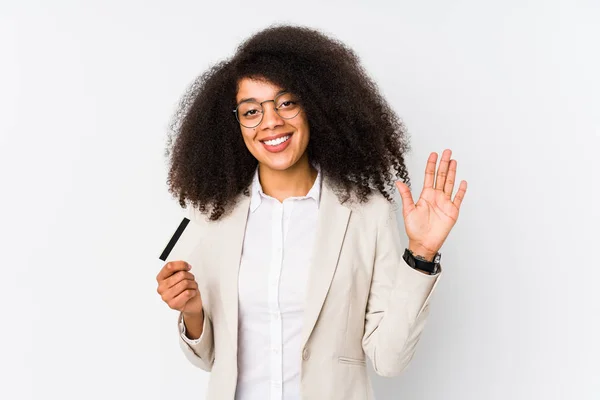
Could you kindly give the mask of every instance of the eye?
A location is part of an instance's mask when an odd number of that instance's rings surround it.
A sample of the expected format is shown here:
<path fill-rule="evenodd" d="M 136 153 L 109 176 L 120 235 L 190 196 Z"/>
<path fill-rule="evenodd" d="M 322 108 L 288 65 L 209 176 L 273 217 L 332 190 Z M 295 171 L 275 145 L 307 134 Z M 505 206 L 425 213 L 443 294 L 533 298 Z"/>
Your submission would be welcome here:
<path fill-rule="evenodd" d="M 295 102 L 291 100 L 286 100 L 288 101 L 284 101 L 281 103 L 280 104 L 278 108 L 283 108 L 290 107 L 296 104 Z"/>
<path fill-rule="evenodd" d="M 258 113 L 258 110 L 252 109 L 250 110 L 246 111 L 248 112 L 243 113 L 243 116 L 247 117 L 255 115 Z"/>

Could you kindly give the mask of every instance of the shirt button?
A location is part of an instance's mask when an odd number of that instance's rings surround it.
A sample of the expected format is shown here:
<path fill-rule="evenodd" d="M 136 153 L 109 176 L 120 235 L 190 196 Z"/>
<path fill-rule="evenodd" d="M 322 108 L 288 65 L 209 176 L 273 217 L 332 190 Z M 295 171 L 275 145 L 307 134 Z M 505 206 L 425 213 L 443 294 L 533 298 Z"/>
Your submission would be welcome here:
<path fill-rule="evenodd" d="M 308 348 L 304 348 L 302 355 L 303 360 L 308 360 L 310 356 L 310 352 L 309 352 Z"/>

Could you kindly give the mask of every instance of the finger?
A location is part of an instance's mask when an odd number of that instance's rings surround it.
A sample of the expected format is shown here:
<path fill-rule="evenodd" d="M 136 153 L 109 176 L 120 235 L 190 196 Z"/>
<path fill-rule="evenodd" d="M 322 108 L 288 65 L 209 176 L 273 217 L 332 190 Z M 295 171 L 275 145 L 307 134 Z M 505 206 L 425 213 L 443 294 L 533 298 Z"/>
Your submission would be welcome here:
<path fill-rule="evenodd" d="M 443 190 L 446 181 L 446 177 L 448 172 L 449 162 L 451 158 L 452 153 L 450 149 L 446 149 L 443 153 L 440 163 L 438 167 L 438 170 L 436 178 L 435 187 L 436 190 Z"/>
<path fill-rule="evenodd" d="M 195 276 L 191 273 L 187 271 L 179 271 L 162 281 L 162 286 L 163 286 L 168 289 L 174 286 L 181 281 L 185 279 L 195 281 Z"/>
<path fill-rule="evenodd" d="M 460 184 L 459 188 L 455 196 L 453 203 L 457 208 L 459 210 L 466 193 L 467 187 L 467 182 L 463 180 Z"/>
<path fill-rule="evenodd" d="M 425 175 L 424 185 L 424 189 L 429 188 L 433 188 L 435 176 L 435 170 L 438 156 L 436 152 L 432 152 L 429 156 L 426 166 Z"/>
<path fill-rule="evenodd" d="M 174 273 L 178 271 L 188 270 L 192 269 L 190 265 L 184 261 L 170 261 L 161 269 L 156 278 L 159 283 Z"/>
<path fill-rule="evenodd" d="M 167 303 L 171 309 L 182 311 L 189 300 L 199 294 L 198 290 L 193 290 L 189 289 L 184 291 L 174 298 Z"/>
<path fill-rule="evenodd" d="M 158 286 L 157 291 L 161 295 L 174 286 L 180 282 L 185 279 L 195 281 L 195 276 L 187 271 L 179 271 L 174 274 L 160 282 Z"/>
<path fill-rule="evenodd" d="M 195 281 L 187 280 L 183 280 L 165 291 L 162 296 L 163 301 L 165 301 L 168 305 L 174 299 L 182 293 L 187 290 L 198 290 L 198 286 Z"/>
<path fill-rule="evenodd" d="M 401 181 L 396 181 L 396 187 L 397 187 L 401 197 L 403 208 L 403 209 L 405 213 L 411 210 L 415 207 L 411 192 L 407 185 L 405 184 Z"/>
<path fill-rule="evenodd" d="M 448 173 L 444 187 L 444 192 L 447 198 L 450 198 L 452 194 L 454 186 L 456 176 L 457 166 L 457 161 L 455 160 L 450 160 Z"/>

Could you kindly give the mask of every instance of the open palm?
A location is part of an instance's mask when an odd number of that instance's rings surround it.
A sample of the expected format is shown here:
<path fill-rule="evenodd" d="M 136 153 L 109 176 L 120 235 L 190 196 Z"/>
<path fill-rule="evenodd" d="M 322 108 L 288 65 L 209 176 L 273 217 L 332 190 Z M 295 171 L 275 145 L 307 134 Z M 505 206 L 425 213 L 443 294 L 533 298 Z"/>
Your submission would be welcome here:
<path fill-rule="evenodd" d="M 395 182 L 402 200 L 405 229 L 412 246 L 417 246 L 429 255 L 434 255 L 440 249 L 457 220 L 461 204 L 467 189 L 467 182 L 462 180 L 453 201 L 451 197 L 454 187 L 457 165 L 456 160 L 451 160 L 452 151 L 447 148 L 443 153 L 436 176 L 435 172 L 438 154 L 434 152 L 430 154 L 426 166 L 424 186 L 419 199 L 414 203 L 411 192 L 407 185 L 400 181 Z"/>

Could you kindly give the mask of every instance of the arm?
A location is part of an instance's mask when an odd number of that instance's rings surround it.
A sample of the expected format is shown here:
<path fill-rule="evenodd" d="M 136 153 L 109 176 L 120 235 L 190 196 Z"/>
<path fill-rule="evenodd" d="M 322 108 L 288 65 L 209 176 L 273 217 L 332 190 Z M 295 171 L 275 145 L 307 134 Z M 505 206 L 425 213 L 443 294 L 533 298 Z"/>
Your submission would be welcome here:
<path fill-rule="evenodd" d="M 214 360 L 214 353 L 213 330 L 212 323 L 209 317 L 204 313 L 203 321 L 201 322 L 190 320 L 189 324 L 191 328 L 190 332 L 186 332 L 186 322 L 183 313 L 180 313 L 178 322 L 179 328 L 179 340 L 180 346 L 186 357 L 192 364 L 206 371 L 211 371 Z M 187 335 L 199 329 L 194 325 L 199 325 L 202 327 L 198 339 L 190 339 Z M 199 335 L 189 335 L 194 337 Z"/>
<path fill-rule="evenodd" d="M 440 275 L 427 275 L 408 266 L 401 256 L 405 247 L 401 247 L 396 215 L 390 206 L 384 218 L 378 225 L 377 240 L 372 279 L 365 320 L 365 332 L 363 338 L 363 349 L 371 360 L 376 373 L 383 376 L 397 376 L 406 368 L 413 356 L 429 312 L 428 303 Z"/>

